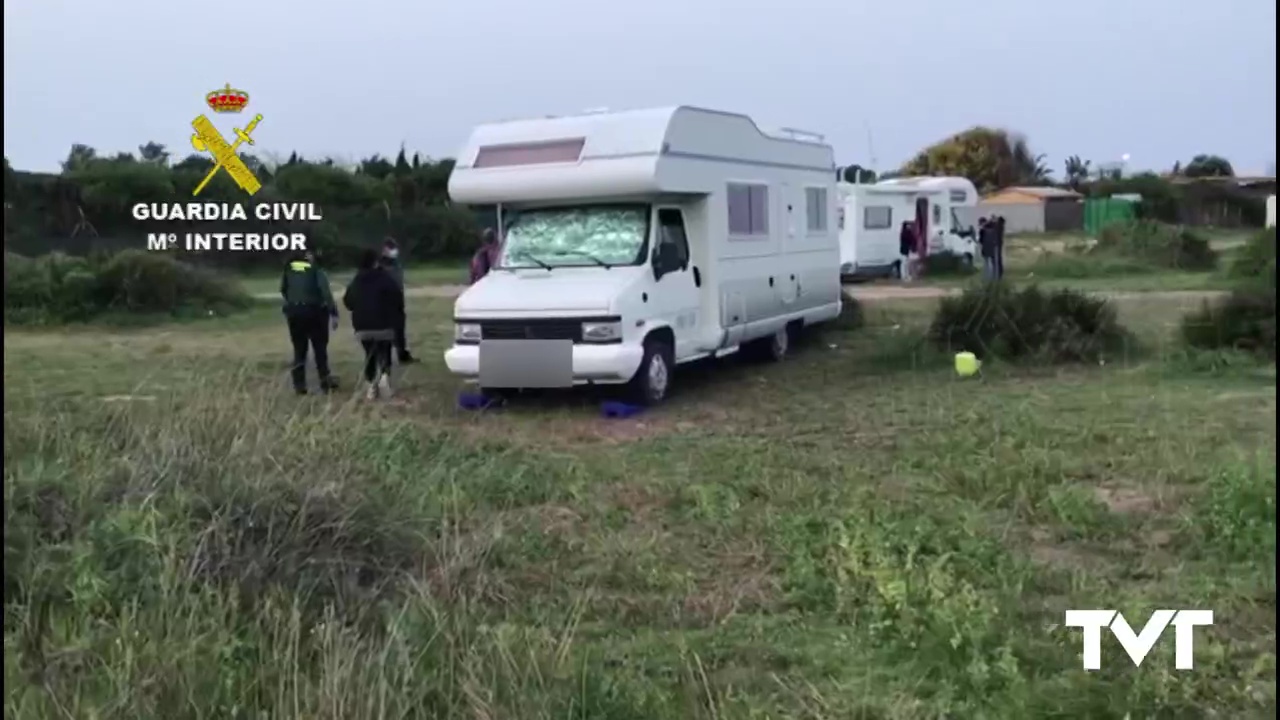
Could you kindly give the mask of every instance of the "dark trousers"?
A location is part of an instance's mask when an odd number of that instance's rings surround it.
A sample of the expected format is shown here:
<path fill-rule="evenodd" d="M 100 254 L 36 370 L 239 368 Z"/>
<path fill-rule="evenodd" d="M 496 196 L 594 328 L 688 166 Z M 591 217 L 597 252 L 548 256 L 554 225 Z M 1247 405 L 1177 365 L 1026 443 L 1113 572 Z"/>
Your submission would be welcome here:
<path fill-rule="evenodd" d="M 360 340 L 365 353 L 364 379 L 369 382 L 374 382 L 381 373 L 390 373 L 392 362 L 392 354 L 393 340 Z"/>
<path fill-rule="evenodd" d="M 286 313 L 288 327 L 294 355 L 291 373 L 294 389 L 306 390 L 306 366 L 309 346 L 314 353 L 316 367 L 322 386 L 326 385 L 330 380 L 330 371 L 328 362 L 329 316 L 322 308 L 290 308 Z"/>
<path fill-rule="evenodd" d="M 1004 252 L 1003 243 L 995 248 L 995 264 L 996 278 L 1003 278 L 1004 273 L 1003 254 Z"/>
<path fill-rule="evenodd" d="M 398 356 L 401 360 L 410 356 L 407 346 L 406 333 L 406 322 L 403 315 L 396 322 L 395 328 L 394 345 Z"/>

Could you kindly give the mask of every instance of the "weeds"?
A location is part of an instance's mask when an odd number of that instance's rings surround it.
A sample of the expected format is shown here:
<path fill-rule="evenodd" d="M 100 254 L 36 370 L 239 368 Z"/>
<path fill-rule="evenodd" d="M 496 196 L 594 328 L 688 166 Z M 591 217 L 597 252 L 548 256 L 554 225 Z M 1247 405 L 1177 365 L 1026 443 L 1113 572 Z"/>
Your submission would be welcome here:
<path fill-rule="evenodd" d="M 123 251 L 112 255 L 81 258 L 55 253 L 33 259 L 5 253 L 5 321 L 20 324 L 48 324 L 83 321 L 116 313 L 131 315 L 164 315 L 168 317 L 222 315 L 249 307 L 250 299 L 234 282 L 209 270 L 189 265 L 160 254 L 137 251 Z"/>
<path fill-rule="evenodd" d="M 1096 361 L 1123 349 L 1128 333 L 1118 322 L 1115 310 L 1106 299 L 1068 290 L 1044 292 L 1034 285 L 1018 290 L 1001 283 L 983 283 L 969 288 L 961 296 L 942 299 L 929 331 L 929 338 L 939 349 L 950 352 L 965 350 L 986 357 L 1009 359 L 1041 359 L 1055 362 L 1072 361 Z"/>
<path fill-rule="evenodd" d="M 1183 270 L 1206 271 L 1214 269 L 1217 264 L 1217 253 L 1211 248 L 1207 239 L 1191 229 L 1148 220 L 1139 220 L 1109 224 L 1101 232 L 1093 252 L 1135 260 L 1168 270 Z"/>
<path fill-rule="evenodd" d="M 11 717 L 192 718 L 791 718 L 1270 717 L 1274 694 L 1274 386 L 1226 375 L 1192 383 L 1121 371 L 1010 367 L 978 381 L 954 381 L 946 368 L 904 354 L 929 325 L 930 302 L 846 304 L 859 316 L 777 366 L 725 365 L 713 379 L 682 381 L 670 403 L 633 421 L 603 421 L 573 402 L 478 415 L 458 414 L 449 401 L 457 385 L 439 368 L 418 365 L 403 376 L 396 404 L 293 397 L 282 374 L 283 333 L 272 313 L 154 331 L 12 332 L 5 339 L 5 712 Z M 1139 673 L 1106 641 L 1103 672 L 1079 671 L 1079 635 L 1058 626 L 1065 608 L 1120 607 L 1139 616 L 1153 607 L 1211 607 L 1222 620 L 1197 641 L 1197 672 L 1173 671 L 1170 642 L 1160 642 Z M 424 299 L 410 308 L 410 336 L 441 345 L 449 338 L 449 303 Z M 1041 293 L 1036 317 L 1090 317 L 1092 298 L 1051 301 Z M 338 373 L 354 375 L 362 359 L 355 344 L 335 342 L 331 358 Z"/>

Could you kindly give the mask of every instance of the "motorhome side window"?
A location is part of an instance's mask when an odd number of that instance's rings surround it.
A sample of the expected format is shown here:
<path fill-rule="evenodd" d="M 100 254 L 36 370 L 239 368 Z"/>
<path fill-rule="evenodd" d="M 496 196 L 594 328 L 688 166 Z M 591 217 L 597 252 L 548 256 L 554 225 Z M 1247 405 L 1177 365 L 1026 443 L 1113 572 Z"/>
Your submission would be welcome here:
<path fill-rule="evenodd" d="M 892 227 L 892 208 L 889 206 L 869 206 L 864 209 L 864 229 L 872 230 L 875 229 L 886 229 Z"/>
<path fill-rule="evenodd" d="M 950 202 L 958 204 L 964 204 L 967 200 L 967 194 L 965 190 L 959 189 L 954 189 L 950 191 Z"/>
<path fill-rule="evenodd" d="M 941 225 L 942 219 L 942 209 L 940 205 L 934 204 L 932 207 L 932 222 L 935 227 Z"/>
<path fill-rule="evenodd" d="M 769 235 L 768 219 L 768 186 L 763 184 L 729 183 L 727 187 L 727 200 L 729 220 L 729 234 L 732 239 L 757 239 Z"/>
<path fill-rule="evenodd" d="M 682 264 L 688 263 L 690 254 L 682 212 L 677 209 L 666 208 L 658 210 L 658 228 L 659 232 L 657 253 L 661 253 L 661 245 L 674 245 L 677 249 L 677 254 Z"/>
<path fill-rule="evenodd" d="M 818 234 L 826 232 L 828 225 L 828 211 L 827 188 L 806 188 L 806 207 L 807 231 L 812 234 Z"/>

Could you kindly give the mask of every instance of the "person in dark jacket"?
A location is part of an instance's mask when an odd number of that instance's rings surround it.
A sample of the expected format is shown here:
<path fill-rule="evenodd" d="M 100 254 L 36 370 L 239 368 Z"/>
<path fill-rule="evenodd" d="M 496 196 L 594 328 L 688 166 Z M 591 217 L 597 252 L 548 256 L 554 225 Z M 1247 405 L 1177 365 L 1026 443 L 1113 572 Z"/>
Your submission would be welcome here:
<path fill-rule="evenodd" d="M 983 277 L 987 280 L 997 280 L 997 271 L 996 258 L 997 246 L 996 223 L 984 217 L 979 219 L 978 241 L 983 261 Z"/>
<path fill-rule="evenodd" d="M 371 249 L 364 252 L 356 276 L 348 285 L 343 297 L 344 306 L 350 311 L 353 330 L 365 353 L 364 379 L 367 383 L 366 397 L 370 399 L 390 396 L 390 375 L 393 348 L 397 327 L 403 327 L 404 304 L 403 288 L 379 261 L 379 254 Z"/>
<path fill-rule="evenodd" d="M 901 226 L 899 241 L 901 278 L 905 280 L 910 280 L 912 255 L 916 252 L 916 236 L 912 221 L 904 221 Z"/>
<path fill-rule="evenodd" d="M 389 238 L 384 242 L 380 261 L 383 268 L 403 292 L 404 286 L 404 272 L 399 256 L 399 249 L 395 239 Z M 395 333 L 394 345 L 397 352 L 397 359 L 402 365 L 417 362 L 408 349 L 404 316 L 402 312 L 398 325 L 395 328 Z"/>
<path fill-rule="evenodd" d="M 470 265 L 470 283 L 474 284 L 484 277 L 495 267 L 500 263 L 501 247 L 496 231 L 491 228 L 486 228 L 481 237 L 481 245 L 473 255 Z"/>
<path fill-rule="evenodd" d="M 307 394 L 306 369 L 308 348 L 313 352 L 322 392 L 330 392 L 338 387 L 330 372 L 327 351 L 330 331 L 337 328 L 339 313 L 333 299 L 328 276 L 317 266 L 315 254 L 309 251 L 291 260 L 281 278 L 280 291 L 283 301 L 283 308 L 293 349 L 292 383 L 296 393 Z"/>
<path fill-rule="evenodd" d="M 1001 215 L 995 217 L 996 235 L 996 251 L 995 255 L 996 261 L 996 277 L 1001 280 L 1004 275 L 1004 268 L 1003 257 L 1005 242 L 1005 218 Z"/>

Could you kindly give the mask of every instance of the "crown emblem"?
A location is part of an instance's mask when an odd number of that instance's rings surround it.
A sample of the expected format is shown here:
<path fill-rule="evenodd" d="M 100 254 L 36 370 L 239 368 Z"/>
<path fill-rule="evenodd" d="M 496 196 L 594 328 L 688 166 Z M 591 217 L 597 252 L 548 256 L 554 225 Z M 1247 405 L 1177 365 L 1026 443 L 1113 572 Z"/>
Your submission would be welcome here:
<path fill-rule="evenodd" d="M 225 88 L 212 91 L 206 95 L 207 104 L 214 112 L 225 113 L 232 112 L 239 113 L 248 105 L 249 97 L 247 92 L 232 88 L 228 83 Z"/>

